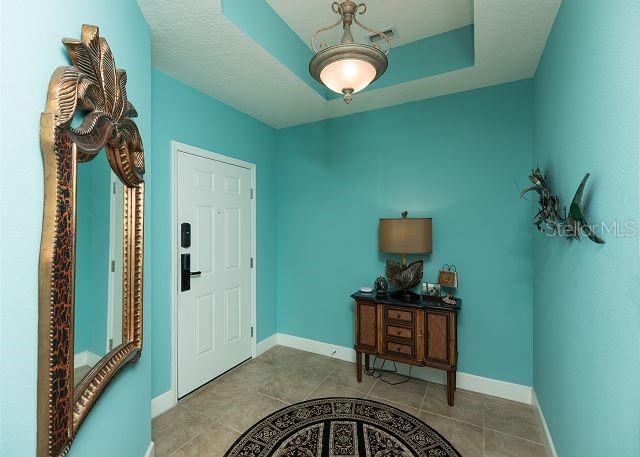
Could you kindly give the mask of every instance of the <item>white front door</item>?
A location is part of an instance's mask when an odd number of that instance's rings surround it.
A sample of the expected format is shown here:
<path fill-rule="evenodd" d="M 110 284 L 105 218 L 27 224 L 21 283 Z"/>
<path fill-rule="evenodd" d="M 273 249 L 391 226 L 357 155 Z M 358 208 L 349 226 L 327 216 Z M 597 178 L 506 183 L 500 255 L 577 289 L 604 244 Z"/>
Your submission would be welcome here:
<path fill-rule="evenodd" d="M 177 218 L 176 237 L 178 254 L 177 346 L 178 396 L 182 397 L 252 356 L 251 303 L 251 171 L 246 168 L 180 151 L 177 158 Z M 181 258 L 183 254 L 190 254 L 190 290 L 182 290 L 182 265 Z M 190 247 L 183 247 L 182 223 L 190 223 Z"/>
<path fill-rule="evenodd" d="M 111 171 L 110 214 L 110 230 L 109 249 L 110 269 L 108 299 L 107 350 L 108 352 L 122 343 L 122 305 L 123 299 L 122 295 L 123 281 L 123 217 L 124 195 L 124 186 L 118 177 Z"/>

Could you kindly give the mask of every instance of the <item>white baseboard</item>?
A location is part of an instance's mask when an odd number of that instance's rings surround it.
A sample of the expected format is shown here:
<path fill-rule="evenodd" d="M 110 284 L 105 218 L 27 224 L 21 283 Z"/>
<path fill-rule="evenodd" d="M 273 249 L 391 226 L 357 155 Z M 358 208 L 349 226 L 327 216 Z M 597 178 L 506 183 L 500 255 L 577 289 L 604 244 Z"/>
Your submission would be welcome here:
<path fill-rule="evenodd" d="M 547 457 L 558 457 L 551 435 L 549 430 L 540 404 L 537 397 L 534 389 L 532 389 L 532 405 L 537 412 L 537 416 L 540 424 L 541 429 L 544 430 L 544 435 L 543 437 L 545 449 Z"/>
<path fill-rule="evenodd" d="M 355 362 L 355 352 L 353 349 L 345 347 L 299 337 L 281 333 L 277 333 L 277 344 L 284 346 L 339 359 L 344 361 Z"/>
<path fill-rule="evenodd" d="M 76 368 L 84 366 L 88 366 L 92 367 L 96 365 L 102 358 L 96 354 L 89 351 L 84 351 L 74 355 L 74 368 Z"/>
<path fill-rule="evenodd" d="M 175 395 L 174 395 L 174 391 L 170 390 L 152 399 L 151 404 L 151 417 L 154 418 L 167 411 L 173 407 L 177 404 Z"/>
<path fill-rule="evenodd" d="M 462 372 L 457 373 L 457 386 L 463 389 L 503 398 L 530 405 L 532 400 L 532 387 L 513 383 L 479 376 Z"/>
<path fill-rule="evenodd" d="M 457 386 L 463 389 L 511 400 L 527 404 L 532 404 L 532 391 L 531 387 L 461 372 L 457 372 Z M 350 362 L 355 362 L 355 351 L 351 348 L 331 344 L 285 334 L 278 333 L 276 338 L 277 344 Z M 426 367 L 412 367 L 411 371 L 412 377 L 440 384 L 446 384 L 446 376 L 444 371 Z M 408 374 L 410 369 L 408 365 L 397 363 L 398 371 L 403 374 Z"/>
<path fill-rule="evenodd" d="M 256 350 L 256 357 L 262 354 L 278 344 L 277 341 L 278 334 L 274 332 L 274 334 L 267 338 L 257 343 Z"/>
<path fill-rule="evenodd" d="M 145 451 L 144 457 L 155 457 L 155 446 L 153 441 L 151 441 L 148 447 L 146 453 Z"/>

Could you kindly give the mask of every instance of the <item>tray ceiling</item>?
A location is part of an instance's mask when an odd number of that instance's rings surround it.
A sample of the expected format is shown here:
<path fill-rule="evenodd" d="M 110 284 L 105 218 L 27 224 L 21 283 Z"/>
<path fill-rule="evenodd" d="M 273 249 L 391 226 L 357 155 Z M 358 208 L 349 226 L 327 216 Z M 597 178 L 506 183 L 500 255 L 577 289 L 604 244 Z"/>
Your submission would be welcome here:
<path fill-rule="evenodd" d="M 392 46 L 398 46 L 469 25 L 473 23 L 473 0 L 406 0 L 400 1 L 378 0 L 368 0 L 366 14 L 357 16 L 359 20 L 370 28 L 381 30 L 396 26 L 400 37 L 392 41 Z M 323 0 L 309 0 L 297 3 L 293 6 L 291 0 L 266 0 L 280 17 L 285 21 L 304 43 L 310 46 L 310 38 L 319 28 L 329 25 L 337 20 L 337 16 L 331 11 L 331 1 Z M 357 42 L 366 42 L 369 33 L 355 26 L 351 30 Z M 334 39 L 339 39 L 341 29 L 335 28 L 332 35 Z"/>
<path fill-rule="evenodd" d="M 400 37 L 394 44 L 398 54 L 426 38 L 473 24 L 474 65 L 370 90 L 357 94 L 349 106 L 339 98 L 327 100 L 300 75 L 291 70 L 291 62 L 283 63 L 290 55 L 274 52 L 274 48 L 256 39 L 256 34 L 224 16 L 222 0 L 192 0 L 185 2 L 170 0 L 137 0 L 151 30 L 153 65 L 159 70 L 272 126 L 278 128 L 315 121 L 531 77 L 534 75 L 561 0 L 400 0 L 396 1 L 368 0 L 368 12 L 361 18 L 365 24 L 376 28 L 397 27 Z M 291 36 L 309 45 L 310 33 L 336 20 L 330 10 L 330 0 L 306 0 L 302 2 L 279 0 L 245 0 L 257 2 L 256 16 L 247 18 L 254 29 L 259 28 L 265 4 L 282 19 L 293 32 Z"/>

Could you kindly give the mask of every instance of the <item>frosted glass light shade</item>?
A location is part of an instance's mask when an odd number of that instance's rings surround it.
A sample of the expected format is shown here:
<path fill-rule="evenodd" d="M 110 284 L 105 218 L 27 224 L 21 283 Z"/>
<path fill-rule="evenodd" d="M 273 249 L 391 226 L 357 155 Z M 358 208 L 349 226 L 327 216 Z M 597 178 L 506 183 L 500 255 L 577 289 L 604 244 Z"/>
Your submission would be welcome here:
<path fill-rule="evenodd" d="M 336 61 L 326 66 L 320 73 L 320 78 L 326 87 L 339 94 L 343 94 L 343 89 L 353 89 L 353 93 L 359 92 L 368 86 L 376 77 L 376 68 L 368 62 L 356 59 L 346 59 Z"/>

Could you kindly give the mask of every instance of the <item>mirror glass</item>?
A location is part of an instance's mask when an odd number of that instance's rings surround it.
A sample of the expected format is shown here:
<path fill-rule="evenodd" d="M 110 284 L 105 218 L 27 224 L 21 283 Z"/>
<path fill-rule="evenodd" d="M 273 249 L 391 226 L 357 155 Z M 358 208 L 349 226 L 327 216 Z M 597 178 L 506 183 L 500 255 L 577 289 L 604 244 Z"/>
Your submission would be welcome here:
<path fill-rule="evenodd" d="M 122 343 L 123 217 L 124 186 L 110 168 L 105 152 L 101 151 L 92 161 L 77 164 L 76 218 L 76 259 L 74 325 L 74 386 L 78 385 L 97 363 L 112 349 Z"/>

